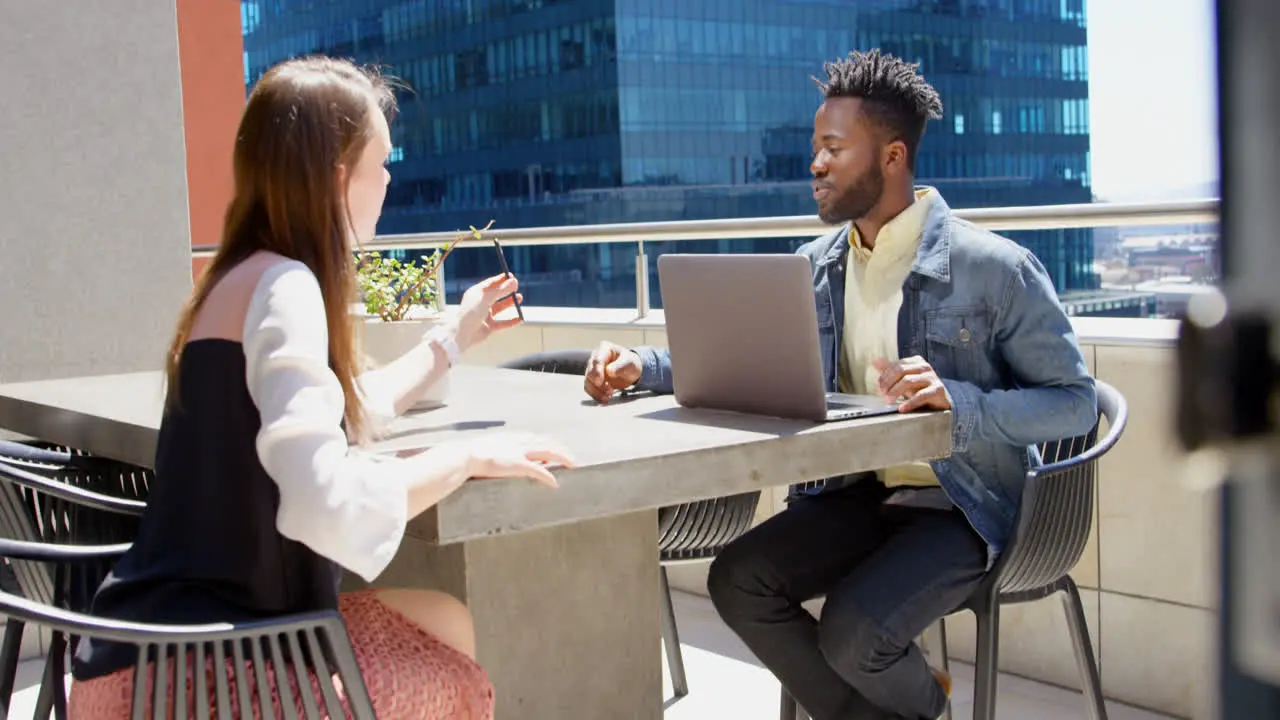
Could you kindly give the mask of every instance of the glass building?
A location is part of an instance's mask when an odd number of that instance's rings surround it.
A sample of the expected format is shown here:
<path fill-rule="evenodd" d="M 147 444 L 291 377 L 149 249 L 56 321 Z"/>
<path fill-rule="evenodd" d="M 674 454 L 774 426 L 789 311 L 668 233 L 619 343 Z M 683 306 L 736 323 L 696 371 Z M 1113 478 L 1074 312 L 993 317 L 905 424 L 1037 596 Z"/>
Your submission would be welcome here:
<path fill-rule="evenodd" d="M 392 181 L 379 233 L 447 231 L 496 220 L 496 228 L 807 214 L 815 212 L 808 184 L 812 118 L 821 98 L 810 76 L 823 76 L 822 62 L 873 47 L 917 62 L 944 99 L 944 118 L 930 124 L 916 162 L 919 181 L 937 186 L 953 207 L 1090 203 L 1085 0 L 438 0 L 246 0 L 242 3 L 247 85 L 284 58 L 318 52 L 383 64 L 406 84 L 393 134 Z M 569 245 L 513 248 L 507 252 L 530 304 L 624 306 L 634 303 L 633 245 Z M 1053 230 L 1013 234 L 1043 260 L 1061 293 L 1096 289 L 1091 230 Z M 789 251 L 798 240 L 740 240 L 658 244 L 653 251 Z M 452 288 L 497 270 L 491 252 L 459 249 L 448 261 Z"/>

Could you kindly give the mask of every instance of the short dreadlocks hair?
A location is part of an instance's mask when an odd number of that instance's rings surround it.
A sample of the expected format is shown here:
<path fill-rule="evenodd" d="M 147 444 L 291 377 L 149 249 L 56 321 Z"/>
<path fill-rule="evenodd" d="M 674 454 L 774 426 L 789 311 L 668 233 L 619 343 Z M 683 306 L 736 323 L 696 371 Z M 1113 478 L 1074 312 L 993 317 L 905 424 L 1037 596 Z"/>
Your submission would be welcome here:
<path fill-rule="evenodd" d="M 845 59 L 824 64 L 827 82 L 813 78 L 826 99 L 845 97 L 862 99 L 862 111 L 874 122 L 890 132 L 895 140 L 900 140 L 906 145 L 908 164 L 914 169 L 916 152 L 928 120 L 941 118 L 943 108 L 939 93 L 918 73 L 919 63 L 908 63 L 897 57 L 873 49 L 865 53 L 854 51 Z"/>

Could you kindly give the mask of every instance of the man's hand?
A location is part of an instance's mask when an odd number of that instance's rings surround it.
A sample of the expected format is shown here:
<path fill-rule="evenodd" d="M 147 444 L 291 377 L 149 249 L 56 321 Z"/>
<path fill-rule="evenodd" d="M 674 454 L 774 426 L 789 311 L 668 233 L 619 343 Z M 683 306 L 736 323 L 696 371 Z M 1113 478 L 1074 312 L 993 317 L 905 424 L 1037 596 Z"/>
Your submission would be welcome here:
<path fill-rule="evenodd" d="M 891 363 L 884 359 L 875 359 L 872 364 L 880 373 L 877 390 L 888 403 L 899 403 L 899 411 L 904 413 L 919 409 L 948 410 L 952 408 L 951 398 L 940 378 L 928 362 L 918 355 Z"/>
<path fill-rule="evenodd" d="M 588 362 L 584 382 L 584 388 L 587 394 L 602 404 L 609 402 L 615 391 L 630 388 L 640 379 L 642 372 L 641 358 L 632 350 L 604 341 L 597 348 L 592 354 Z"/>

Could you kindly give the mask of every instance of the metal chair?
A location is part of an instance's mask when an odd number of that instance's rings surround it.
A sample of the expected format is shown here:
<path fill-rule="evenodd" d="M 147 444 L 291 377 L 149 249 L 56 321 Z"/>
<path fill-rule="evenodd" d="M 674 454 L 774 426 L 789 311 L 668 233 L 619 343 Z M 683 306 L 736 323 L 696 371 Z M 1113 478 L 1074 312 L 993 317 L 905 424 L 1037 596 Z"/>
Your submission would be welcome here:
<path fill-rule="evenodd" d="M 65 502 L 34 489 L 8 483 L 0 483 L 0 533 L 9 538 L 83 544 L 125 542 L 132 540 L 136 533 L 142 506 L 135 503 L 114 504 L 113 499 L 146 500 L 154 476 L 151 470 L 121 462 L 90 455 L 82 451 L 47 444 L 0 441 L 0 463 L 36 474 L 50 481 L 86 490 L 101 497 L 87 505 L 80 501 L 95 495 L 80 495 L 66 507 Z M 6 566 L 15 576 L 20 572 L 26 572 L 17 582 L 24 593 L 36 592 L 32 599 L 48 602 L 51 579 L 47 567 L 17 563 Z M 104 509 L 93 506 L 97 501 L 112 508 Z"/>
<path fill-rule="evenodd" d="M 273 703 L 270 676 L 279 690 L 279 711 L 287 720 L 353 717 L 357 720 L 375 720 L 374 711 L 341 616 L 337 612 L 313 613 L 242 624 L 170 625 L 135 623 L 95 617 L 0 592 L 0 611 L 21 622 L 52 628 L 57 635 L 75 639 L 86 637 L 131 644 L 138 648 L 132 695 L 132 718 L 219 720 L 254 717 L 255 702 L 264 717 L 281 717 Z M 0 539 L 0 556 L 66 567 L 73 563 L 113 559 L 126 550 L 128 545 L 84 547 Z M 283 690 L 296 686 L 302 712 Z M 321 690 L 324 712 L 310 690 L 313 684 Z M 59 682 L 60 704 L 65 705 L 65 690 Z M 213 676 L 213 695 L 209 687 L 209 674 Z M 167 690 L 173 684 L 172 705 Z M 211 715 L 210 697 L 217 703 Z M 189 687 L 188 672 L 195 682 Z"/>
<path fill-rule="evenodd" d="M 7 443 L 0 447 L 0 531 L 8 540 L 32 543 L 69 543 L 78 546 L 110 546 L 126 548 L 136 534 L 138 519 L 146 505 L 140 500 L 109 496 L 83 486 L 113 488 L 120 479 L 110 479 L 109 463 L 92 463 L 84 458 L 71 463 L 65 452 Z M 36 602 L 74 611 L 86 611 L 94 593 L 114 562 L 115 556 L 75 557 L 74 563 L 47 558 L 35 563 L 20 556 L 8 556 L 9 564 L 22 595 Z M 45 677 L 34 717 L 43 720 L 52 712 L 61 720 L 65 717 L 65 659 L 68 646 L 66 636 L 54 630 L 46 658 Z M 25 626 L 21 618 L 8 617 L 0 655 L 0 707 L 9 707 Z"/>
<path fill-rule="evenodd" d="M 760 496 L 760 491 L 659 508 L 659 553 L 661 589 L 663 597 L 660 609 L 664 643 L 676 698 L 689 694 L 667 571 L 667 566 L 703 561 L 713 559 L 727 544 L 747 531 L 752 525 Z"/>
<path fill-rule="evenodd" d="M 114 497 L 146 500 L 155 474 L 151 469 L 91 454 L 85 451 L 40 441 L 0 441 L 0 461 L 36 470 L 56 480 Z"/>
<path fill-rule="evenodd" d="M 702 561 L 714 558 L 723 547 L 750 528 L 759 502 L 760 491 L 664 507 L 658 511 L 660 577 L 662 596 L 660 611 L 663 638 L 674 691 L 677 698 L 688 695 L 688 688 L 667 571 L 669 565 Z M 500 368 L 584 376 L 591 352 L 586 350 L 564 350 L 531 354 L 503 363 Z"/>
<path fill-rule="evenodd" d="M 1099 423 L 1086 435 L 1045 443 L 1040 449 L 1044 465 L 1028 471 L 1013 535 L 995 565 L 961 609 L 971 610 L 977 618 L 977 649 L 975 661 L 974 720 L 994 720 L 997 694 L 1000 605 L 1030 602 L 1061 593 L 1091 720 L 1107 720 L 1098 671 L 1079 592 L 1069 573 L 1082 556 L 1091 530 L 1098 461 L 1120 438 L 1128 421 L 1127 401 L 1113 386 L 1097 381 Z M 796 701 L 782 688 L 781 720 L 796 720 L 798 713 Z M 949 667 L 944 620 L 939 620 L 940 653 L 944 670 Z M 1097 435 L 1104 417 L 1109 428 L 1100 442 Z"/>

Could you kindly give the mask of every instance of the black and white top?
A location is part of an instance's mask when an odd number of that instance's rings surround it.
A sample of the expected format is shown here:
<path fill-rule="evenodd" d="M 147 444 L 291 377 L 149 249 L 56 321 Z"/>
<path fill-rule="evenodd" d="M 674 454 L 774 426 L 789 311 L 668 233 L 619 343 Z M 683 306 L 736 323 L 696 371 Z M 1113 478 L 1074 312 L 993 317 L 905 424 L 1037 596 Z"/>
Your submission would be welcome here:
<path fill-rule="evenodd" d="M 297 261 L 285 261 L 268 268 L 259 281 L 246 314 L 241 343 L 223 339 L 194 339 L 183 350 L 177 382 L 178 405 L 165 413 L 158 438 L 155 481 L 137 540 L 104 582 L 93 601 L 93 615 L 158 623 L 236 622 L 337 607 L 340 566 L 370 581 L 382 572 L 398 550 L 408 517 L 408 466 L 404 461 L 376 456 L 351 448 L 343 427 L 344 395 L 329 365 L 326 315 L 318 281 L 308 268 Z M 132 665 L 137 656 L 134 647 L 101 641 L 83 641 L 74 664 L 75 677 L 88 680 Z M 361 379 L 366 402 L 376 422 L 394 416 L 392 398 L 375 373 Z"/>

